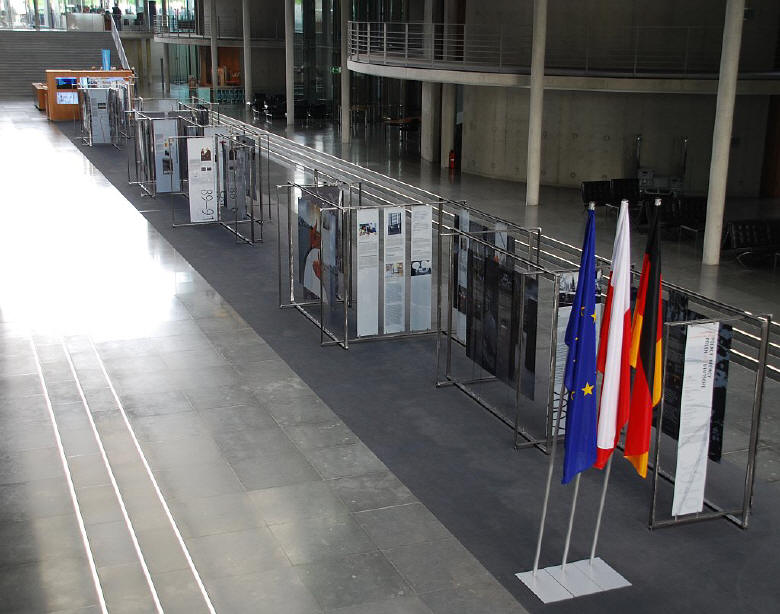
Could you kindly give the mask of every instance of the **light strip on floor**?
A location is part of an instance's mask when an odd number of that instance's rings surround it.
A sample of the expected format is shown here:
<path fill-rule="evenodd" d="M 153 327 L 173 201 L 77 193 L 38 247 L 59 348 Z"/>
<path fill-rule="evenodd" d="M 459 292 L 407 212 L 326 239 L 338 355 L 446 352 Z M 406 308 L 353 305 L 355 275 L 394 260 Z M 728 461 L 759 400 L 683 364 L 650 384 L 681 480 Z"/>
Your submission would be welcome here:
<path fill-rule="evenodd" d="M 81 535 L 82 541 L 87 557 L 90 570 L 95 587 L 101 611 L 104 614 L 108 613 L 104 595 L 87 535 L 83 518 L 77 498 L 73 482 L 49 394 L 46 386 L 38 353 L 34 341 L 30 339 L 37 372 L 52 425 L 58 450 L 65 475 L 69 492 Z"/>
<path fill-rule="evenodd" d="M 135 551 L 154 602 L 156 610 L 160 614 L 164 612 L 139 543 L 133 526 L 128 514 L 124 500 L 119 488 L 105 450 L 102 440 L 98 431 L 72 358 L 64 340 L 61 338 L 61 343 L 72 374 L 73 374 L 78 392 L 99 450 L 102 460 L 107 472 Z"/>
<path fill-rule="evenodd" d="M 216 614 L 214 607 L 183 539 L 179 529 L 168 506 L 143 452 L 117 392 L 93 341 L 90 336 L 89 342 L 122 416 L 129 433 L 161 505 L 167 517 L 172 528 L 195 581 L 211 614 Z"/>

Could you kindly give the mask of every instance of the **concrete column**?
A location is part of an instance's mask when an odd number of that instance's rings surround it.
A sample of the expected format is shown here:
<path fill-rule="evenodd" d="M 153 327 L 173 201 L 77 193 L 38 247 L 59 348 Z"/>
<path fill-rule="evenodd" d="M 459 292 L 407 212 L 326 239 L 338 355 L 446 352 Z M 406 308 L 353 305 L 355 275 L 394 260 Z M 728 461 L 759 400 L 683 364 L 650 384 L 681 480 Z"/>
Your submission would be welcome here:
<path fill-rule="evenodd" d="M 441 99 L 441 136 L 440 163 L 442 168 L 447 168 L 449 164 L 449 152 L 454 149 L 455 143 L 456 101 L 456 84 L 442 84 Z"/>
<path fill-rule="evenodd" d="M 541 168 L 541 151 L 543 110 L 544 66 L 546 40 L 547 0 L 534 0 L 531 70 L 530 81 L 530 100 L 527 163 L 527 181 L 526 206 L 538 206 Z"/>
<path fill-rule="evenodd" d="M 170 43 L 163 43 L 162 55 L 163 67 L 163 90 L 166 94 L 170 92 L 171 79 L 170 72 Z"/>
<path fill-rule="evenodd" d="M 251 45 L 251 29 L 250 4 L 250 0 L 242 0 L 243 48 L 244 76 L 245 104 L 251 105 L 253 98 L 252 70 L 251 57 L 252 52 Z"/>
<path fill-rule="evenodd" d="M 285 0 L 285 52 L 286 66 L 285 70 L 286 78 L 286 92 L 287 126 L 294 126 L 295 121 L 294 112 L 294 17 L 294 0 Z"/>
<path fill-rule="evenodd" d="M 707 212 L 703 248 L 703 265 L 719 265 L 721 240 L 726 191 L 732 129 L 744 14 L 745 0 L 727 0 L 723 37 L 714 129 L 708 191 Z"/>
<path fill-rule="evenodd" d="M 433 39 L 433 27 L 434 4 L 433 0 L 424 0 L 424 19 L 423 37 L 424 58 L 432 60 L 433 58 L 433 47 L 432 43 Z"/>
<path fill-rule="evenodd" d="M 145 47 L 143 39 L 138 38 L 137 43 L 137 55 L 136 78 L 139 85 L 145 83 L 145 62 L 144 55 Z"/>
<path fill-rule="evenodd" d="M 420 147 L 421 151 L 421 157 L 425 160 L 433 162 L 438 162 L 440 146 L 440 138 L 441 83 L 422 82 L 422 106 L 421 143 Z"/>
<path fill-rule="evenodd" d="M 210 0 L 210 36 L 211 70 L 212 96 L 212 102 L 217 102 L 216 90 L 218 82 L 217 76 L 218 74 L 218 33 L 217 0 Z"/>
<path fill-rule="evenodd" d="M 350 75 L 347 65 L 347 58 L 348 30 L 347 23 L 351 17 L 351 0 L 340 0 L 341 32 L 341 81 L 340 85 L 341 93 L 341 143 L 349 143 L 351 140 L 351 92 Z"/>
<path fill-rule="evenodd" d="M 145 55 L 146 65 L 146 76 L 147 84 L 151 87 L 152 81 L 152 59 L 151 42 L 151 38 L 145 38 L 145 43 L 146 51 Z"/>

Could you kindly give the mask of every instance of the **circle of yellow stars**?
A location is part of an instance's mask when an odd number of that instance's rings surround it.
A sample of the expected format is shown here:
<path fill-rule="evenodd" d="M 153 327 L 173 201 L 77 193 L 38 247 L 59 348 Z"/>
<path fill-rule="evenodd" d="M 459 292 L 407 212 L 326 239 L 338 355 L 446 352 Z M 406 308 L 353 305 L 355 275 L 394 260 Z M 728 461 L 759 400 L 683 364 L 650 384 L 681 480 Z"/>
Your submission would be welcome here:
<path fill-rule="evenodd" d="M 585 387 L 581 389 L 585 396 L 592 395 L 595 386 L 590 384 L 586 381 Z M 594 325 L 595 325 L 597 319 L 597 315 L 595 311 L 589 316 L 593 319 Z M 585 316 L 585 306 L 581 306 L 581 314 Z M 571 398 L 573 399 L 575 395 L 575 391 L 571 391 Z M 575 341 L 577 341 L 579 337 L 575 337 Z M 576 362 L 576 357 L 573 361 Z"/>

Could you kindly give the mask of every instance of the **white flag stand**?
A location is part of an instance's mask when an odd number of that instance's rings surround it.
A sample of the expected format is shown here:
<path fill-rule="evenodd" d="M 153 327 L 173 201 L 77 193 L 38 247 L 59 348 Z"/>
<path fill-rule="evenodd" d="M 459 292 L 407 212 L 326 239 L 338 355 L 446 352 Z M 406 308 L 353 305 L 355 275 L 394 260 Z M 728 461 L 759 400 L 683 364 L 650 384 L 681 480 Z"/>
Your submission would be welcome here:
<path fill-rule="evenodd" d="M 600 558 L 595 555 L 611 470 L 612 456 L 610 456 L 605 472 L 596 525 L 589 558 L 569 564 L 567 560 L 570 546 L 579 490 L 581 473 L 576 476 L 563 555 L 561 564 L 542 569 L 538 568 L 549 502 L 555 459 L 566 390 L 562 382 L 559 400 L 558 412 L 549 463 L 539 531 L 533 567 L 530 571 L 517 573 L 516 577 L 522 582 L 545 604 L 630 586 L 627 580 Z M 590 203 L 589 207 L 594 209 L 594 204 Z"/>

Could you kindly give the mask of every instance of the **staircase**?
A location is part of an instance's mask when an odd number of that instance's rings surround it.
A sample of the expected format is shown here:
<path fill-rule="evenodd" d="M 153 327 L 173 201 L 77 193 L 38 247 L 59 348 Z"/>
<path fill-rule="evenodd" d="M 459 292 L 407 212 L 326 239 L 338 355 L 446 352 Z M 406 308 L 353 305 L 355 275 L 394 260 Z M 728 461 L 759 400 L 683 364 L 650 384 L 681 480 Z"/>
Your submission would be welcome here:
<path fill-rule="evenodd" d="M 111 49 L 111 65 L 119 65 L 119 60 L 110 32 L 26 31 L 0 31 L 0 100 L 31 98 L 31 82 L 45 81 L 45 69 L 63 69 L 82 70 L 101 66 L 101 49 Z"/>

